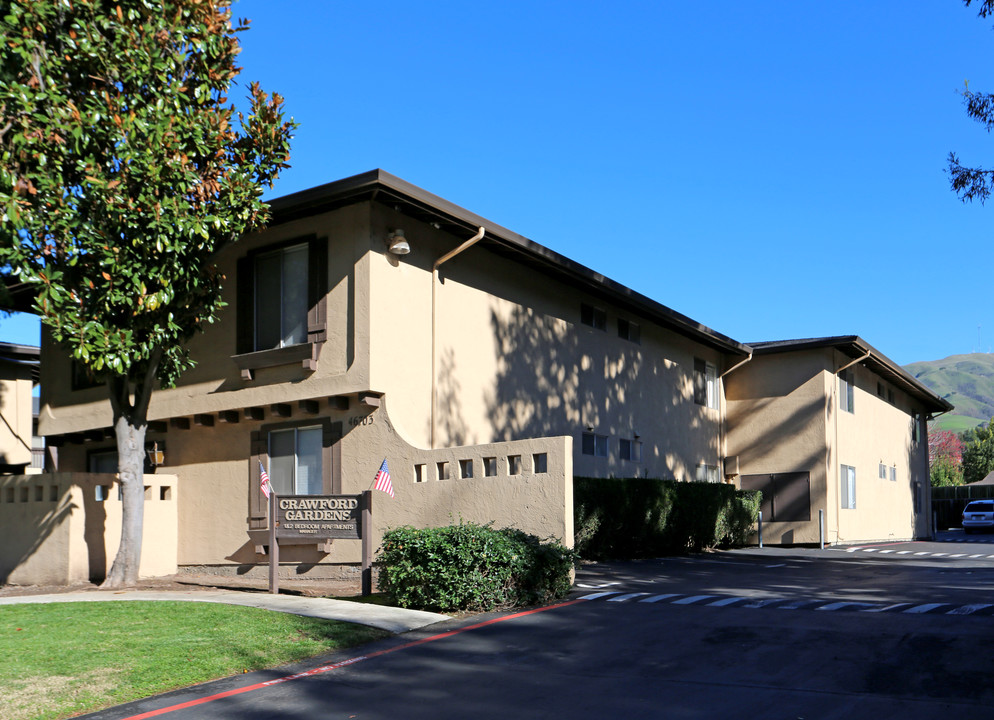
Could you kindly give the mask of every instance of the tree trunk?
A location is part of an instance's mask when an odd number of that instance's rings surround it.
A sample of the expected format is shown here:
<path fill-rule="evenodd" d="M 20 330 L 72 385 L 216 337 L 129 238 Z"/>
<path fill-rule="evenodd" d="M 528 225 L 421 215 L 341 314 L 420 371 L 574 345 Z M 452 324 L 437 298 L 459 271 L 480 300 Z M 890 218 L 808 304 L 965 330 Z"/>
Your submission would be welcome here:
<path fill-rule="evenodd" d="M 154 380 L 163 349 L 157 348 L 153 352 L 143 373 L 139 373 L 136 379 L 133 402 L 130 379 L 126 376 L 112 376 L 107 383 L 113 412 L 118 455 L 118 472 L 122 490 L 121 540 L 118 552 L 110 571 L 100 587 L 113 588 L 137 584 L 139 573 L 143 534 L 144 494 L 144 462 L 148 407 Z"/>
<path fill-rule="evenodd" d="M 119 414 L 115 419 L 115 430 L 118 452 L 118 473 L 123 491 L 121 539 L 119 549 L 110 571 L 101 587 L 114 588 L 136 584 L 138 580 L 143 536 L 144 486 L 143 475 L 147 423 L 134 424 L 134 419 Z"/>

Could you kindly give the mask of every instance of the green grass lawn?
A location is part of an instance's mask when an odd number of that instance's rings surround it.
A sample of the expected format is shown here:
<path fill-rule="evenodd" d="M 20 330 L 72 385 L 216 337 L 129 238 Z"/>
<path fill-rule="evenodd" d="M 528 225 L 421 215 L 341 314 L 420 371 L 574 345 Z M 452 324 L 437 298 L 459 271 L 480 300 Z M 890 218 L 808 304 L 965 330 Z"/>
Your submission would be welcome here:
<path fill-rule="evenodd" d="M 28 604 L 0 606 L 0 718 L 7 720 L 35 720 L 63 718 L 92 711 L 185 686 L 248 671 L 272 667 L 386 637 L 391 633 L 360 625 L 309 618 L 252 608 L 193 602 L 124 602 Z"/>

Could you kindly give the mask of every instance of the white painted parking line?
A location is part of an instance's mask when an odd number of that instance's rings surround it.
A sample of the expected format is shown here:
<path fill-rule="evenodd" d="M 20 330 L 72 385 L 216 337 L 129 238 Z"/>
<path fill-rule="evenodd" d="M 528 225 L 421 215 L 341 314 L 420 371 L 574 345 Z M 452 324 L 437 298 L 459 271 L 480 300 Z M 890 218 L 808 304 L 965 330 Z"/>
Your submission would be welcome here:
<path fill-rule="evenodd" d="M 897 551 L 897 554 L 901 555 L 905 555 L 910 554 L 914 551 L 908 550 L 905 550 L 901 551 Z"/>
<path fill-rule="evenodd" d="M 943 557 L 947 555 L 947 553 L 932 553 L 932 556 L 935 557 Z"/>
<path fill-rule="evenodd" d="M 898 603 L 876 608 L 870 608 L 862 610 L 862 612 L 866 612 L 877 613 L 884 612 L 896 609 L 901 607 L 905 607 L 910 606 L 910 603 Z"/>
<path fill-rule="evenodd" d="M 954 554 L 948 556 L 951 558 L 957 558 L 964 557 L 967 555 L 964 553 L 960 554 Z"/>
<path fill-rule="evenodd" d="M 983 557 L 983 555 L 981 554 L 972 554 L 974 555 L 970 555 L 969 558 L 973 559 Z"/>
<path fill-rule="evenodd" d="M 862 547 L 851 547 L 845 550 L 847 552 L 851 553 L 863 549 Z"/>
<path fill-rule="evenodd" d="M 731 598 L 726 598 L 709 603 L 707 603 L 708 606 L 721 607 L 727 606 L 738 602 L 747 600 L 747 597 L 729 597 Z"/>
<path fill-rule="evenodd" d="M 676 594 L 660 594 L 637 601 L 643 603 L 653 603 L 679 596 Z"/>
<path fill-rule="evenodd" d="M 594 600 L 609 596 L 618 594 L 618 591 L 611 591 L 607 592 L 594 593 L 584 596 L 578 599 L 585 600 Z"/>
<path fill-rule="evenodd" d="M 919 614 L 926 613 L 941 606 L 947 605 L 947 603 L 929 603 L 910 608 L 901 612 L 908 614 Z"/>
<path fill-rule="evenodd" d="M 946 615 L 967 615 L 992 606 L 991 604 L 971 604 L 969 605 L 964 605 L 947 612 Z"/>
<path fill-rule="evenodd" d="M 683 605 L 692 604 L 704 600 L 710 599 L 716 597 L 712 595 L 698 595 L 674 601 L 672 604 L 678 604 Z"/>
<path fill-rule="evenodd" d="M 927 552 L 915 552 L 914 555 L 916 556 L 920 556 L 929 555 L 929 553 Z"/>
<path fill-rule="evenodd" d="M 609 599 L 608 602 L 623 602 L 631 599 L 637 597 L 648 595 L 648 593 L 640 592 L 635 593 L 630 593 L 617 596 Z"/>
<path fill-rule="evenodd" d="M 880 554 L 888 554 L 893 553 L 896 551 L 892 550 L 882 550 L 881 549 Z"/>
<path fill-rule="evenodd" d="M 877 550 L 877 548 L 864 548 L 864 551 L 867 552 L 876 552 Z"/>

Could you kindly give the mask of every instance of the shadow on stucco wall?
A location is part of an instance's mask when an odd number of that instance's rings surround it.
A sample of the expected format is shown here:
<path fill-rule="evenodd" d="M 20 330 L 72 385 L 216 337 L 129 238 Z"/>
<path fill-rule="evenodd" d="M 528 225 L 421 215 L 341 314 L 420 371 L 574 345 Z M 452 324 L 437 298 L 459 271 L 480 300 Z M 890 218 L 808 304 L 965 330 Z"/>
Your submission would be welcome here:
<path fill-rule="evenodd" d="M 718 444 L 717 423 L 713 432 L 702 432 L 704 408 L 694 404 L 692 391 L 693 369 L 682 368 L 664 356 L 664 351 L 646 348 L 652 341 L 646 331 L 641 344 L 623 340 L 608 332 L 581 326 L 516 305 L 507 312 L 491 311 L 491 324 L 498 361 L 496 380 L 483 394 L 494 439 L 509 440 L 560 435 L 571 435 L 578 446 L 585 428 L 609 437 L 611 445 L 607 458 L 588 458 L 595 465 L 581 470 L 585 474 L 693 478 L 695 460 L 687 451 L 716 456 Z M 616 438 L 637 439 L 643 443 L 641 462 L 620 460 Z"/>

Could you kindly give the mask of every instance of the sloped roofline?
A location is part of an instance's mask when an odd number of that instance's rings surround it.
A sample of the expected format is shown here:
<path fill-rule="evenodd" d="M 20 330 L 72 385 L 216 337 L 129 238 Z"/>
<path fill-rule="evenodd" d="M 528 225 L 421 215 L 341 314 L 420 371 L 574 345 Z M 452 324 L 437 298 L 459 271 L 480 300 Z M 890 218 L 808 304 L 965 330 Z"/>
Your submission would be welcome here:
<path fill-rule="evenodd" d="M 486 235 L 480 244 L 492 251 L 556 277 L 620 307 L 644 316 L 662 326 L 730 355 L 747 356 L 751 354 L 751 348 L 700 323 L 552 250 L 380 169 L 371 171 L 271 200 L 272 226 L 325 212 L 348 205 L 369 200 L 374 200 L 394 207 L 401 212 L 438 225 L 458 237 L 469 238 L 482 226 L 486 229 Z"/>
<path fill-rule="evenodd" d="M 954 409 L 953 405 L 924 385 L 892 360 L 857 335 L 839 336 L 749 343 L 757 356 L 814 349 L 833 348 L 853 359 L 866 357 L 861 363 L 896 386 L 922 401 L 929 413 L 933 414 L 949 412 Z"/>

